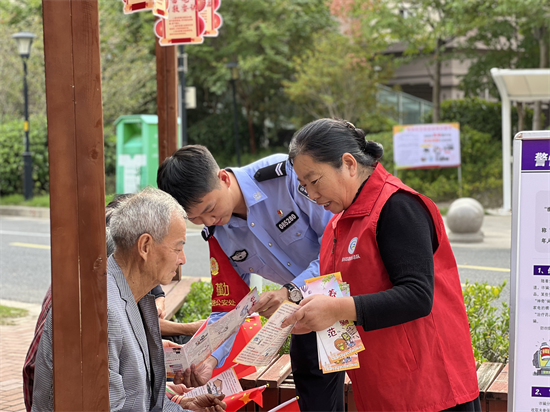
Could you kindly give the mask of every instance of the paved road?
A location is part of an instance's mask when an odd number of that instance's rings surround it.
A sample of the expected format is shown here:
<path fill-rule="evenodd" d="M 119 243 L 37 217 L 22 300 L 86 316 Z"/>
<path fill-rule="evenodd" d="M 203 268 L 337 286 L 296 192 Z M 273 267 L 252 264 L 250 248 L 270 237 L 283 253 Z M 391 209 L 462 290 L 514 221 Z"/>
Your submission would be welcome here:
<path fill-rule="evenodd" d="M 0 299 L 4 299 L 32 303 L 41 303 L 51 280 L 50 237 L 50 220 L 29 218 L 9 217 L 0 217 Z M 207 243 L 203 240 L 198 229 L 191 229 L 188 233 L 188 238 L 185 247 L 187 262 L 183 267 L 182 276 L 201 277 L 209 277 L 209 256 Z"/>
<path fill-rule="evenodd" d="M 0 217 L 0 299 L 6 299 L 32 303 L 40 303 L 50 283 L 49 220 L 28 218 Z M 510 234 L 510 217 L 487 216 L 483 228 L 486 240 L 483 244 L 452 244 L 459 269 L 461 281 L 486 282 L 493 285 L 500 284 L 506 279 L 508 283 L 503 294 L 503 300 L 509 302 Z M 187 264 L 183 266 L 183 276 L 209 277 L 209 257 L 207 244 L 202 239 L 197 229 L 190 229 L 185 249 Z"/>

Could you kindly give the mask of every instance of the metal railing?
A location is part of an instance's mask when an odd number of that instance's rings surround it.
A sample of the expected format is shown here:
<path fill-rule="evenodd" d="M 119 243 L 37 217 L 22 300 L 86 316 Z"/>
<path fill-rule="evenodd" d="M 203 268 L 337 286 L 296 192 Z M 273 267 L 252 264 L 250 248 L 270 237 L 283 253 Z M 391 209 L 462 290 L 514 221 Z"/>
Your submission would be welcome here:
<path fill-rule="evenodd" d="M 401 124 L 415 124 L 424 123 L 424 115 L 433 109 L 433 104 L 428 101 L 403 92 L 395 91 L 388 87 L 383 85 L 378 85 L 377 99 L 378 103 L 387 106 L 390 110 L 390 116 L 392 117 Z"/>

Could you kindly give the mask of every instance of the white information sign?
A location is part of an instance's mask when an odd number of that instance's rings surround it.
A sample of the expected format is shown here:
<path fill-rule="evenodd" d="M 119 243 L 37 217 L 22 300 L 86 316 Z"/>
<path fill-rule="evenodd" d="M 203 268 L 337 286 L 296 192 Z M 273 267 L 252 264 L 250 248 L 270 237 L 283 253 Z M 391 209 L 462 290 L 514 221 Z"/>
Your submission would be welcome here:
<path fill-rule="evenodd" d="M 460 130 L 459 123 L 449 123 L 445 124 L 397 125 L 393 127 L 393 139 L 394 161 L 396 169 L 437 168 L 459 167 L 461 163 L 460 148 Z"/>
<path fill-rule="evenodd" d="M 510 347 L 510 370 L 508 411 L 550 412 L 550 131 L 540 131 L 538 132 L 519 132 L 514 141 L 514 160 L 512 234 Z"/>

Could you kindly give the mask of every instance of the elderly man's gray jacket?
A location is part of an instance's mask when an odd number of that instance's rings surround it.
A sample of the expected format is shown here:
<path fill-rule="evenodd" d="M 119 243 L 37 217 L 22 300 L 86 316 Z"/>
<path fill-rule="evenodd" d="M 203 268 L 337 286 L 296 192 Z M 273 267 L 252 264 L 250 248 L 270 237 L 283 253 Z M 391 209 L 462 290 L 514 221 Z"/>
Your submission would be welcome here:
<path fill-rule="evenodd" d="M 111 411 L 183 411 L 180 406 L 168 400 L 165 394 L 166 377 L 163 351 L 156 306 L 152 295 L 147 295 L 139 301 L 139 307 L 136 303 L 129 286 L 120 268 L 112 255 L 108 261 L 107 280 L 109 375 L 109 394 Z M 52 358 L 52 317 L 50 309 L 37 353 L 32 411 L 53 411 Z"/>

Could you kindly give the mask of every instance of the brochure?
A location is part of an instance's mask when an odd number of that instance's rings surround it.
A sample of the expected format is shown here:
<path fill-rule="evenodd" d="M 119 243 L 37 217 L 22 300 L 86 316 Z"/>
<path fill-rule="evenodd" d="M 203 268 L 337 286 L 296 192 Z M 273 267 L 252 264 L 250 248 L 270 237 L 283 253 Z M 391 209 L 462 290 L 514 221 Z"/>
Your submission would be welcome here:
<path fill-rule="evenodd" d="M 260 299 L 256 287 L 244 297 L 234 309 L 215 322 L 206 326 L 203 330 L 199 330 L 191 339 L 189 342 L 182 347 L 174 347 L 164 348 L 165 363 L 167 378 L 173 378 L 178 371 L 183 372 L 193 364 L 198 365 L 208 358 L 220 345 L 237 332 L 240 326 L 244 321 L 248 314 L 248 310 Z"/>
<path fill-rule="evenodd" d="M 281 305 L 272 315 L 266 323 L 243 349 L 235 359 L 235 362 L 246 365 L 255 366 L 265 366 L 270 364 L 286 340 L 295 324 L 282 328 L 281 323 L 289 316 L 299 309 L 299 306 L 289 301 L 284 301 Z"/>
<path fill-rule="evenodd" d="M 205 385 L 195 388 L 189 392 L 188 392 L 183 396 L 191 397 L 203 394 L 209 394 L 218 395 L 223 394 L 227 396 L 235 394 L 243 391 L 233 367 L 227 370 L 209 380 Z"/>

